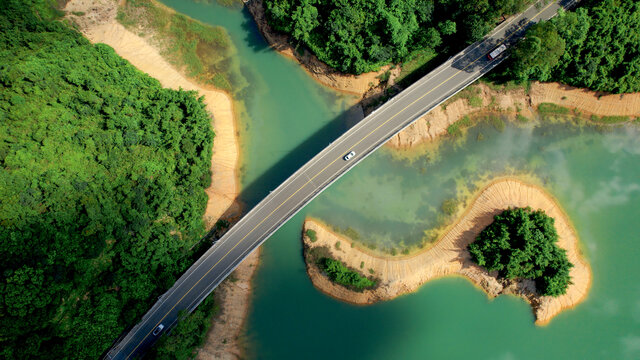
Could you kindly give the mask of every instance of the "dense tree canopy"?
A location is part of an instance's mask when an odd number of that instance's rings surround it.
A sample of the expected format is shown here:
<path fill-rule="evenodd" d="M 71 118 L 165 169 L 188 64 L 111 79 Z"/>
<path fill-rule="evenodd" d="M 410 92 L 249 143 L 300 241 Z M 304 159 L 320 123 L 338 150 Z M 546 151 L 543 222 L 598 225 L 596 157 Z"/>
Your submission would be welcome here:
<path fill-rule="evenodd" d="M 560 248 L 556 244 L 558 237 L 554 224 L 554 219 L 548 216 L 541 210 L 533 211 L 529 208 L 507 209 L 500 214 L 495 216 L 493 223 L 486 227 L 468 247 L 472 259 L 479 265 L 484 267 L 489 271 L 497 270 L 500 276 L 509 279 L 530 279 L 535 281 L 537 289 L 541 295 L 558 296 L 564 294 L 570 282 L 569 269 L 574 266 L 568 261 L 565 250 Z"/>
<path fill-rule="evenodd" d="M 543 81 L 550 80 L 560 81 L 573 86 L 589 88 L 593 90 L 618 93 L 640 91 L 640 3 L 636 0 L 583 0 L 581 7 L 574 12 L 562 12 L 550 21 L 540 24 L 529 29 L 526 34 L 526 39 L 520 42 L 513 51 L 512 61 L 506 74 L 521 80 L 534 79 Z"/>
<path fill-rule="evenodd" d="M 354 270 L 348 268 L 342 261 L 327 257 L 324 257 L 317 262 L 319 268 L 325 272 L 331 281 L 352 289 L 359 291 L 369 288 L 375 287 L 376 281 L 365 276 Z"/>
<path fill-rule="evenodd" d="M 73 29 L 56 20 L 47 0 L 1 0 L 0 5 L 0 185 L 0 317 L 0 358 L 97 358 L 125 328 L 135 322 L 190 263 L 190 249 L 204 233 L 202 217 L 207 199 L 203 189 L 210 183 L 209 168 L 213 135 L 204 105 L 195 93 L 165 89 L 155 80 L 137 70 L 106 45 L 92 45 Z"/>
<path fill-rule="evenodd" d="M 444 42 L 452 44 L 454 48 L 478 40 L 493 28 L 500 15 L 518 12 L 531 0 L 374 0 L 265 0 L 268 23 L 277 30 L 290 34 L 296 43 L 309 47 L 318 58 L 332 67 L 344 72 L 359 73 L 376 70 L 384 64 L 403 61 L 414 51 L 441 48 Z"/>

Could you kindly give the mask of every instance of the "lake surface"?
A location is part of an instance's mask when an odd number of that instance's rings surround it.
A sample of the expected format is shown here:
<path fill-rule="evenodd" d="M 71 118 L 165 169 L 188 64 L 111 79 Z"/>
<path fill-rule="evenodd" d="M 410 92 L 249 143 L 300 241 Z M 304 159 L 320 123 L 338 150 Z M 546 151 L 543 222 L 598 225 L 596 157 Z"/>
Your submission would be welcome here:
<path fill-rule="evenodd" d="M 247 356 L 252 359 L 543 359 L 640 359 L 640 261 L 640 144 L 638 127 L 607 128 L 543 122 L 521 126 L 508 124 L 501 132 L 487 123 L 472 128 L 464 141 L 444 141 L 438 151 L 418 156 L 413 162 L 396 160 L 384 149 L 375 153 L 317 198 L 277 232 L 263 246 L 262 261 L 256 275 L 253 302 L 246 328 Z M 305 273 L 300 237 L 304 216 L 315 216 L 341 228 L 351 227 L 363 241 L 383 247 L 418 244 L 424 231 L 443 222 L 442 202 L 468 192 L 487 179 L 508 174 L 533 176 L 556 197 L 573 222 L 593 271 L 593 285 L 587 301 L 553 319 L 547 327 L 535 327 L 530 307 L 519 298 L 503 296 L 493 300 L 462 278 L 441 279 L 426 284 L 418 292 L 371 306 L 354 306 L 338 302 L 316 291 Z M 197 19 L 226 28 L 238 50 L 241 69 L 251 85 L 244 97 L 248 115 L 243 121 L 243 199 L 250 207 L 346 128 L 344 113 L 351 99 L 324 90 L 291 61 L 267 49 L 246 10 L 224 8 L 217 5 L 180 0 L 164 0 L 166 4 Z"/>

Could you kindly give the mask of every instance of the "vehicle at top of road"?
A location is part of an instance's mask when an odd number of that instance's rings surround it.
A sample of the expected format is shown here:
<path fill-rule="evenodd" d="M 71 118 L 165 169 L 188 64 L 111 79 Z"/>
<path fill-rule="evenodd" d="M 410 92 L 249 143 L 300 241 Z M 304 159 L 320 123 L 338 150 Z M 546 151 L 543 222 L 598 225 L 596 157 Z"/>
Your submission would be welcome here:
<path fill-rule="evenodd" d="M 487 56 L 489 60 L 493 60 L 494 59 L 504 52 L 507 48 L 507 47 L 504 43 L 489 53 Z"/>
<path fill-rule="evenodd" d="M 354 151 L 350 151 L 349 153 L 344 156 L 344 160 L 346 161 L 350 160 L 354 155 L 355 157 L 355 153 Z"/>
<path fill-rule="evenodd" d="M 155 329 L 154 328 L 153 335 L 156 336 L 164 329 L 164 325 L 162 324 L 158 325 Z"/>

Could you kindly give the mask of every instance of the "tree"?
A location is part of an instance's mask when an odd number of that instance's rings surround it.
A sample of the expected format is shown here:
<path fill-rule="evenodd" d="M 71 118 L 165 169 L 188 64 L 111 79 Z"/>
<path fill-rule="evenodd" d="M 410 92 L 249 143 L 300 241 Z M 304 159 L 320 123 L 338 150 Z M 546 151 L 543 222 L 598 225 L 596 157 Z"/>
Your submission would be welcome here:
<path fill-rule="evenodd" d="M 518 43 L 512 53 L 513 62 L 512 69 L 514 78 L 522 81 L 531 78 L 535 78 L 541 81 L 546 81 L 551 78 L 552 68 L 556 66 L 564 53 L 565 47 L 565 41 L 559 35 L 554 25 L 548 22 L 544 22 L 533 25 L 528 31 L 525 38 Z"/>
<path fill-rule="evenodd" d="M 427 50 L 434 52 L 441 44 L 441 35 L 450 37 L 453 51 L 484 36 L 494 26 L 500 14 L 509 14 L 521 4 L 529 3 L 531 0 L 514 0 L 504 1 L 497 7 L 485 0 L 299 0 L 265 0 L 266 21 L 276 30 L 290 34 L 298 44 L 307 46 L 320 60 L 341 71 L 357 74 L 378 69 L 382 66 L 391 62 L 401 62 L 410 57 L 412 53 Z"/>
<path fill-rule="evenodd" d="M 640 91 L 640 3 L 632 0 L 606 0 L 602 1 L 584 0 L 575 12 L 559 12 L 558 16 L 549 21 L 540 23 L 527 30 L 525 38 L 515 47 L 506 75 L 522 80 L 560 81 L 573 86 L 589 88 L 593 90 L 619 93 Z"/>
<path fill-rule="evenodd" d="M 3 260 L 0 270 L 0 358 L 97 358 L 126 327 L 132 325 L 192 262 L 190 248 L 199 241 L 204 232 L 203 215 L 207 199 L 203 188 L 208 182 L 213 134 L 203 101 L 195 92 L 177 91 L 162 88 L 158 82 L 133 67 L 104 44 L 93 45 L 72 28 L 55 19 L 59 14 L 51 8 L 49 0 L 6 0 L 0 3 L 0 116 L 0 256 Z"/>
<path fill-rule="evenodd" d="M 487 226 L 468 247 L 472 260 L 489 271 L 498 271 L 499 276 L 509 279 L 530 279 L 536 281 L 536 286 L 541 295 L 558 296 L 564 294 L 570 282 L 569 269 L 574 266 L 568 261 L 565 250 L 560 248 L 556 244 L 558 237 L 554 224 L 554 219 L 548 216 L 541 210 L 534 211 L 529 208 L 507 209 L 494 217 L 494 222 Z"/>

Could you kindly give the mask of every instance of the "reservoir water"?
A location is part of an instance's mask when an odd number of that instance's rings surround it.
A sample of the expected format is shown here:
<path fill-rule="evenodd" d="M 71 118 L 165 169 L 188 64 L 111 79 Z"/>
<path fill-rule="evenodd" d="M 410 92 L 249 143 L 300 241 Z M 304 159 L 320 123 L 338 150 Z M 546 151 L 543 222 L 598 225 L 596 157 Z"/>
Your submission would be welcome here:
<path fill-rule="evenodd" d="M 437 152 L 428 152 L 410 161 L 393 159 L 389 150 L 379 150 L 317 198 L 277 232 L 264 245 L 244 337 L 249 359 L 541 359 L 640 359 L 640 261 L 640 147 L 638 126 L 603 128 L 545 121 L 519 126 L 509 124 L 501 131 L 485 123 L 472 128 L 464 141 L 444 141 Z M 440 209 L 443 202 L 473 189 L 478 184 L 495 176 L 524 174 L 540 183 L 556 198 L 572 220 L 593 270 L 593 283 L 588 299 L 577 307 L 561 314 L 544 327 L 535 327 L 529 306 L 519 298 L 503 296 L 492 300 L 461 277 L 431 281 L 415 293 L 371 306 L 353 306 L 328 298 L 313 288 L 304 270 L 300 237 L 304 216 L 315 216 L 343 229 L 358 233 L 361 241 L 383 247 L 419 244 L 424 231 L 446 220 Z M 218 5 L 182 0 L 163 0 L 165 4 L 199 20 L 226 28 L 237 49 L 241 69 L 251 85 L 244 98 L 248 115 L 243 121 L 243 200 L 251 206 L 346 128 L 344 114 L 350 100 L 320 87 L 293 62 L 268 49 L 245 10 L 225 8 Z"/>

